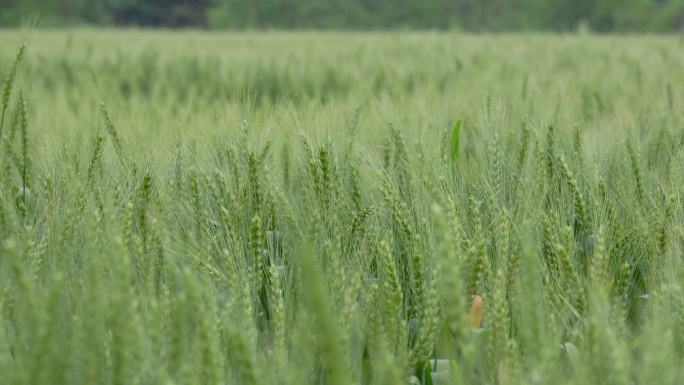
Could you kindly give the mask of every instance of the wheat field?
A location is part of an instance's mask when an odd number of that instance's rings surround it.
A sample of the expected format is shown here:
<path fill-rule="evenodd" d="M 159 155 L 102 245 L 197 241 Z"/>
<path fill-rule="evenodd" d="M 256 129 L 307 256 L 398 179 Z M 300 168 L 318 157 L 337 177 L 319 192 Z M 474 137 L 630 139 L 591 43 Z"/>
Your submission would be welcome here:
<path fill-rule="evenodd" d="M 228 32 L 77 29 L 73 30 L 0 31 L 0 73 L 3 77 L 0 139 L 0 384 L 285 384 L 681 384 L 684 373 L 684 77 L 684 40 L 678 36 L 599 36 L 586 33 L 470 35 L 451 32 Z"/>

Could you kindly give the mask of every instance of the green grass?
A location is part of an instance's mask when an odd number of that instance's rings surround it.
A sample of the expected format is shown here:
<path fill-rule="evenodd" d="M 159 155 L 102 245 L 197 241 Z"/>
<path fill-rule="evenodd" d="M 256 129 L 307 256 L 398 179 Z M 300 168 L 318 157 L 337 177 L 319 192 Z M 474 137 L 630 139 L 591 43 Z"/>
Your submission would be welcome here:
<path fill-rule="evenodd" d="M 28 32 L 0 31 L 0 72 L 11 75 L 3 94 L 3 126 L 0 143 L 0 384 L 408 384 L 412 374 L 425 384 L 679 384 L 684 374 L 684 107 L 682 39 L 675 36 L 506 35 L 463 35 L 447 33 L 225 33 L 78 30 Z M 485 299 L 482 329 L 471 328 L 467 313 L 474 294 Z M 23 40 L 29 44 L 13 78 L 15 55 Z M 427 367 L 428 359 L 440 359 L 437 369 Z"/>

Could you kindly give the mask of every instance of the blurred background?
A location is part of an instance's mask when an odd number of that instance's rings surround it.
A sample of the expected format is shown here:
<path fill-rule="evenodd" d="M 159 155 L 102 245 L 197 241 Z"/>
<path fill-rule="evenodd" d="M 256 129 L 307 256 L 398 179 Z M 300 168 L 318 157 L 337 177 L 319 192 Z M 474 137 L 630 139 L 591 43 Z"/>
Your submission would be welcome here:
<path fill-rule="evenodd" d="M 289 29 L 458 29 L 468 31 L 565 31 L 584 28 L 602 32 L 678 32 L 684 23 L 684 0 L 0 0 L 0 26 L 9 27 L 17 26 L 46 27 L 86 25 L 163 27 L 171 28 L 182 27 L 224 29 L 262 29 L 266 28 Z"/>

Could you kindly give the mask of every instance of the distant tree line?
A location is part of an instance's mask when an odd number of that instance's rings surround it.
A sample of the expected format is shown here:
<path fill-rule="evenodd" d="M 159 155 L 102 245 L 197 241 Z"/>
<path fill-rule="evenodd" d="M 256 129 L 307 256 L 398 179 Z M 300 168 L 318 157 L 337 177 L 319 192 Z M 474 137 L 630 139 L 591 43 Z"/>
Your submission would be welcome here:
<path fill-rule="evenodd" d="M 32 25 L 45 26 L 86 24 L 99 25 L 129 25 L 167 27 L 190 27 L 226 29 L 277 28 L 373 29 L 397 28 L 434 29 L 460 29 L 472 31 L 571 30 L 581 24 L 597 31 L 647 31 L 656 32 L 679 31 L 684 25 L 684 0 L 0 0 L 0 26 Z"/>

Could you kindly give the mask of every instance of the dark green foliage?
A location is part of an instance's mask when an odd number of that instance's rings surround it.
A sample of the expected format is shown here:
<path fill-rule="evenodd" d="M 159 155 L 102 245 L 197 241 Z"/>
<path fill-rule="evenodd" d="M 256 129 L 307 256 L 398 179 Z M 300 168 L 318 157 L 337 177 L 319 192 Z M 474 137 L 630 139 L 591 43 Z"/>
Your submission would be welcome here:
<path fill-rule="evenodd" d="M 48 26 L 80 23 L 176 27 L 188 26 L 238 29 L 267 28 L 377 29 L 390 28 L 444 29 L 457 28 L 473 31 L 540 30 L 568 31 L 583 25 L 599 31 L 676 31 L 682 28 L 681 16 L 684 6 L 680 1 L 608 0 L 522 0 L 500 1 L 478 0 L 428 0 L 414 1 L 392 0 L 262 0 L 258 1 L 244 0 L 109 0 L 5 0 L 0 6 L 3 11 L 0 15 L 0 25 L 17 25 L 30 22 Z M 523 88 L 523 98 L 526 98 L 526 79 Z"/>

